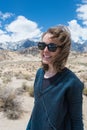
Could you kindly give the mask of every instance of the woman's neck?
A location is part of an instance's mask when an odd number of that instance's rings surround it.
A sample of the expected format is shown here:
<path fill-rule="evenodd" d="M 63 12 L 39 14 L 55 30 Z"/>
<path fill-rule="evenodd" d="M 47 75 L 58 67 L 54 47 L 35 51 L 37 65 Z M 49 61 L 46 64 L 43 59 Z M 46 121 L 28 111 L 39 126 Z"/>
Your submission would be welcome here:
<path fill-rule="evenodd" d="M 53 67 L 51 67 L 45 72 L 44 77 L 45 78 L 49 78 L 53 76 L 57 73 Z"/>

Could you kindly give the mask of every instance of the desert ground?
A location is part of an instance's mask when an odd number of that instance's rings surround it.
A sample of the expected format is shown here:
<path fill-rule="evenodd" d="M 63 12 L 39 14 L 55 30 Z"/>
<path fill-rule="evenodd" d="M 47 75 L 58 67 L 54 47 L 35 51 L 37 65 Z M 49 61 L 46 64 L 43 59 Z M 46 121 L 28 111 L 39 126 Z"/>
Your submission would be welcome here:
<path fill-rule="evenodd" d="M 41 62 L 39 54 L 35 53 L 35 55 L 31 53 L 30 55 L 30 53 L 24 54 L 26 53 L 21 54 L 18 52 L 5 51 L 1 50 L 0 53 L 0 130 L 26 130 L 26 126 L 30 117 L 31 113 L 33 107 L 34 99 L 32 95 L 33 91 L 33 85 L 35 77 L 36 71 L 41 65 Z M 68 62 L 66 66 L 70 68 L 73 72 L 75 72 L 78 77 L 84 82 L 86 88 L 87 86 L 87 53 L 81 53 L 71 52 L 69 57 Z M 83 119 L 85 130 L 87 130 L 87 96 L 83 94 Z"/>

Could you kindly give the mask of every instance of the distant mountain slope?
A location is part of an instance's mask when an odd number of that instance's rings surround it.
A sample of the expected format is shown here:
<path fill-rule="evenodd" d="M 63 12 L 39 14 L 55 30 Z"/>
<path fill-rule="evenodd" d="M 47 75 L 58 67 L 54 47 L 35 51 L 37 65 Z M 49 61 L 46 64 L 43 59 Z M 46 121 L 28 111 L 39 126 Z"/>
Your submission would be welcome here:
<path fill-rule="evenodd" d="M 82 52 L 87 52 L 87 42 L 86 40 L 83 44 L 79 44 L 74 42 L 72 42 L 71 50 L 73 51 Z"/>
<path fill-rule="evenodd" d="M 0 41 L 0 49 L 9 50 L 15 50 L 13 51 L 17 50 L 21 50 L 29 47 L 36 46 L 37 46 L 37 42 L 31 41 L 29 39 L 25 39 L 27 40 L 24 40 L 16 42 L 9 42 L 1 43 Z"/>
<path fill-rule="evenodd" d="M 38 55 L 39 53 L 39 48 L 38 50 L 37 46 L 32 46 L 34 47 L 29 47 L 21 50 L 19 51 L 21 55 L 22 54 L 26 55 L 30 54 L 34 56 Z"/>
<path fill-rule="evenodd" d="M 16 42 L 10 42 L 0 43 L 0 50 L 10 50 L 19 51 L 24 49 L 29 48 L 33 46 L 37 46 L 37 42 L 33 41 L 30 41 L 29 39 L 25 39 L 27 40 L 24 40 Z M 72 41 L 71 51 L 72 49 L 72 51 L 83 52 L 87 52 L 87 42 L 86 40 L 83 44 L 77 43 L 76 43 Z"/>

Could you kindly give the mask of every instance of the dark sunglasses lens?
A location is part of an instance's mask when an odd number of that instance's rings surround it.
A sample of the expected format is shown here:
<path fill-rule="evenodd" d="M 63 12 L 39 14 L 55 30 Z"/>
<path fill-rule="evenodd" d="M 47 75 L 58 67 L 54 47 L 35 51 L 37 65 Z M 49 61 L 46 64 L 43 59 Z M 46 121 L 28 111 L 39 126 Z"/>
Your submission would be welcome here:
<path fill-rule="evenodd" d="M 39 42 L 38 44 L 38 48 L 41 50 L 44 50 L 45 48 L 45 43 L 41 42 L 43 43 Z"/>
<path fill-rule="evenodd" d="M 40 50 L 44 50 L 46 46 L 47 46 L 48 50 L 52 52 L 55 52 L 57 49 L 57 45 L 53 43 L 51 43 L 47 45 L 44 43 L 45 42 L 40 42 L 38 43 L 38 47 Z"/>
<path fill-rule="evenodd" d="M 48 45 L 48 50 L 54 52 L 57 50 L 57 46 L 53 43 L 52 43 Z"/>

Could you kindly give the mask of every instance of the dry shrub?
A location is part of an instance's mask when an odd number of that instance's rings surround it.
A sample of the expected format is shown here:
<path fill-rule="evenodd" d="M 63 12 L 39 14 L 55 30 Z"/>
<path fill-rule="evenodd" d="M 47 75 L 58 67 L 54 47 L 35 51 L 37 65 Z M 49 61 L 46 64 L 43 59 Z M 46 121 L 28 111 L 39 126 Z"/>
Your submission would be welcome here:
<path fill-rule="evenodd" d="M 28 74 L 24 74 L 24 79 L 29 80 L 31 80 L 31 76 Z"/>
<path fill-rule="evenodd" d="M 29 85 L 27 85 L 25 81 L 24 83 L 23 81 L 22 88 L 24 91 L 24 92 L 28 92 L 29 90 Z"/>
<path fill-rule="evenodd" d="M 2 77 L 3 83 L 6 84 L 9 82 L 11 82 L 11 77 Z"/>
<path fill-rule="evenodd" d="M 29 95 L 32 97 L 34 97 L 34 89 L 35 88 L 31 87 L 29 89 Z"/>
<path fill-rule="evenodd" d="M 24 78 L 22 72 L 17 72 L 14 74 L 17 79 L 23 79 Z"/>
<path fill-rule="evenodd" d="M 34 90 L 33 85 L 29 86 L 31 85 L 28 85 L 24 82 L 22 85 L 22 89 L 26 92 L 28 92 L 31 97 L 34 97 Z"/>
<path fill-rule="evenodd" d="M 87 82 L 87 71 L 82 73 L 81 73 L 80 77 L 82 78 L 84 82 Z"/>
<path fill-rule="evenodd" d="M 21 117 L 23 112 L 22 108 L 21 107 L 21 103 L 19 99 L 15 93 L 15 91 L 13 89 L 5 87 L 1 88 L 0 89 L 0 111 L 3 111 L 6 117 L 7 115 L 7 118 L 12 119 L 17 119 Z"/>
<path fill-rule="evenodd" d="M 18 79 L 22 79 L 31 80 L 31 75 L 23 73 L 24 72 L 17 72 L 19 73 L 15 73 L 16 78 Z"/>
<path fill-rule="evenodd" d="M 25 91 L 22 87 L 18 88 L 16 90 L 16 95 L 23 95 Z"/>
<path fill-rule="evenodd" d="M 25 93 L 30 93 L 28 94 L 32 97 L 34 97 L 34 90 L 32 85 L 25 84 L 27 83 L 25 81 L 22 85 L 22 87 L 16 89 L 16 93 L 17 95 L 21 95 Z"/>
<path fill-rule="evenodd" d="M 83 94 L 87 96 L 87 87 L 85 87 L 83 91 Z"/>

